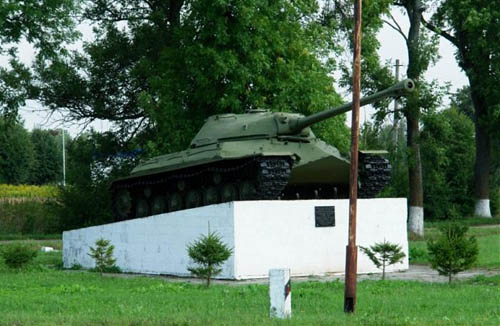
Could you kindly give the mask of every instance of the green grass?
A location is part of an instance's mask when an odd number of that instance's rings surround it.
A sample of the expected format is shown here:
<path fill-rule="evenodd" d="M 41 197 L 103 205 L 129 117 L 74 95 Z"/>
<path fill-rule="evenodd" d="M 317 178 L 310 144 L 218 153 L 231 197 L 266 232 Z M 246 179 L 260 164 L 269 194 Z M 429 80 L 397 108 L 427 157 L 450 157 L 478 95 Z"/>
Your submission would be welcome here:
<path fill-rule="evenodd" d="M 443 224 L 446 224 L 450 222 L 456 222 L 463 225 L 473 226 L 490 225 L 500 225 L 500 217 L 496 217 L 492 218 L 484 218 L 472 217 L 464 218 L 453 220 L 435 220 L 425 221 L 425 228 L 436 228 Z"/>
<path fill-rule="evenodd" d="M 95 273 L 59 271 L 50 270 L 18 273 L 8 272 L 0 273 L 0 298 L 6 298 L 0 301 L 0 325 L 272 325 L 276 324 L 305 325 L 496 325 L 500 323 L 499 291 L 500 277 L 483 277 L 453 285 L 402 281 L 364 281 L 358 283 L 358 298 L 356 312 L 353 316 L 347 316 L 342 312 L 344 287 L 342 282 L 305 282 L 292 284 L 292 303 L 293 319 L 282 322 L 268 319 L 268 287 L 264 285 L 243 285 L 239 286 L 217 285 L 207 289 L 203 286 L 186 283 L 172 283 L 156 278 L 136 277 L 132 278 L 102 277 Z"/>
<path fill-rule="evenodd" d="M 469 229 L 468 234 L 473 235 L 477 238 L 479 249 L 478 261 L 474 267 L 491 268 L 496 269 L 500 268 L 500 226 L 496 227 L 474 227 Z M 420 264 L 428 264 L 428 260 L 426 240 L 431 239 L 435 239 L 439 234 L 439 230 L 435 228 L 430 229 L 425 229 L 425 235 L 423 239 L 409 241 L 410 251 L 411 263 Z M 417 255 L 412 255 L 412 253 L 417 253 Z"/>
<path fill-rule="evenodd" d="M 61 271 L 61 252 L 40 253 L 24 272 L 9 271 L 0 260 L 0 325 L 211 325 L 409 325 L 413 326 L 436 325 L 500 325 L 500 276 L 488 277 L 482 276 L 466 281 L 455 281 L 453 285 L 410 281 L 363 281 L 358 283 L 356 314 L 349 316 L 343 313 L 344 284 L 338 281 L 328 282 L 294 282 L 292 286 L 292 303 L 293 319 L 285 321 L 273 320 L 268 318 L 269 310 L 268 287 L 264 285 L 215 285 L 208 289 L 201 285 L 179 282 L 170 282 L 159 278 L 120 276 L 103 276 L 83 271 Z M 480 249 L 479 266 L 499 268 L 500 228 L 473 228 L 469 231 L 478 237 Z M 61 240 L 24 240 L 35 247 L 51 246 L 61 250 Z M 410 248 L 425 248 L 425 241 L 410 241 Z M 426 229 L 426 237 L 435 237 L 437 233 L 432 229 Z"/>

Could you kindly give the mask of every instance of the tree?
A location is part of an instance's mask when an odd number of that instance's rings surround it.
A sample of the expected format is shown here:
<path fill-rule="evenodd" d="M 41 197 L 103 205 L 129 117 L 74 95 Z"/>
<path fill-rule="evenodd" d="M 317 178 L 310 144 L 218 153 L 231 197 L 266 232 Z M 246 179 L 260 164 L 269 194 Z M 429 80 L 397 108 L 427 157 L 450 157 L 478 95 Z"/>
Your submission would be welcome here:
<path fill-rule="evenodd" d="M 477 261 L 478 250 L 477 239 L 473 236 L 467 237 L 468 226 L 454 223 L 440 226 L 440 237 L 436 240 L 428 240 L 427 245 L 429 255 L 429 259 L 432 268 L 437 270 L 439 274 L 448 276 L 449 284 L 452 280 L 452 276 L 462 271 L 469 269 Z"/>
<path fill-rule="evenodd" d="M 383 274 L 382 275 L 382 280 L 385 280 L 385 267 L 398 263 L 402 261 L 406 255 L 402 251 L 401 246 L 388 242 L 384 241 L 381 243 L 376 243 L 369 247 L 364 247 L 360 246 L 361 251 L 369 257 L 370 259 L 376 266 L 378 268 L 382 267 Z"/>
<path fill-rule="evenodd" d="M 90 252 L 88 255 L 95 260 L 96 265 L 96 269 L 100 272 L 101 276 L 108 269 L 113 267 L 116 261 L 113 257 L 114 246 L 109 243 L 111 241 L 100 238 L 95 242 L 96 248 L 90 247 Z"/>
<path fill-rule="evenodd" d="M 33 147 L 28 133 L 21 124 L 15 121 L 8 121 L 0 116 L 0 183 L 16 184 L 20 184 L 29 182 L 30 172 L 34 164 L 34 156 Z"/>
<path fill-rule="evenodd" d="M 197 267 L 189 267 L 188 270 L 193 274 L 198 277 L 206 279 L 206 284 L 209 288 L 211 279 L 222 271 L 222 269 L 218 267 L 225 262 L 232 254 L 232 250 L 226 244 L 222 242 L 221 238 L 217 233 L 213 233 L 209 230 L 207 235 L 203 235 L 193 243 L 188 245 L 187 249 L 189 257 L 197 264 L 201 266 Z"/>
<path fill-rule="evenodd" d="M 136 163 L 134 148 L 121 146 L 115 135 L 110 132 L 100 134 L 93 131 L 89 131 L 72 140 L 67 140 L 67 186 L 60 189 L 59 199 L 57 203 L 57 211 L 62 223 L 63 230 L 67 230 L 87 226 L 112 222 L 111 207 L 110 183 L 120 175 L 127 175 Z"/>
<path fill-rule="evenodd" d="M 391 15 L 392 22 L 387 22 L 390 26 L 400 33 L 406 42 L 408 53 L 408 60 L 407 77 L 416 81 L 417 87 L 417 91 L 409 95 L 406 105 L 402 111 L 407 121 L 407 141 L 408 163 L 409 191 L 409 218 L 408 223 L 410 232 L 423 236 L 424 230 L 424 213 L 421 152 L 420 147 L 420 131 L 419 127 L 422 109 L 427 107 L 432 103 L 425 103 L 427 99 L 432 98 L 428 92 L 431 88 L 426 85 L 421 77 L 427 69 L 429 65 L 437 56 L 437 45 L 436 40 L 428 37 L 421 29 L 421 20 L 422 14 L 425 9 L 425 1 L 419 0 L 407 0 L 403 1 L 394 1 L 394 5 L 402 7 L 405 11 L 408 17 L 410 25 L 408 33 L 404 33 L 402 29 Z"/>
<path fill-rule="evenodd" d="M 40 185 L 50 183 L 55 183 L 62 179 L 62 168 L 60 148 L 56 142 L 56 137 L 46 130 L 36 129 L 31 132 L 31 143 L 33 144 L 34 154 L 34 164 L 30 178 L 30 183 Z"/>
<path fill-rule="evenodd" d="M 425 172 L 424 177 L 424 195 L 426 216 L 433 218 L 456 218 L 471 215 L 473 207 L 473 176 L 474 154 L 474 126 L 472 120 L 453 106 L 451 108 L 435 113 L 429 114 L 423 119 L 424 125 L 421 136 L 423 168 Z"/>
<path fill-rule="evenodd" d="M 18 107 L 24 105 L 26 99 L 35 97 L 34 89 L 31 84 L 32 76 L 29 68 L 20 61 L 17 56 L 17 45 L 23 41 L 32 45 L 35 49 L 37 60 L 44 62 L 64 52 L 63 43 L 75 39 L 78 34 L 74 28 L 75 24 L 71 14 L 77 13 L 79 1 L 71 0 L 26 0 L 22 1 L 12 0 L 5 0 L 0 2 L 0 55 L 8 55 L 10 58 L 8 66 L 0 68 L 0 113 L 16 118 Z"/>
<path fill-rule="evenodd" d="M 85 45 L 85 53 L 73 53 L 66 58 L 37 66 L 41 98 L 51 109 L 63 111 L 68 119 L 83 121 L 102 119 L 112 121 L 122 140 L 127 141 L 136 136 L 149 143 L 146 156 L 185 149 L 207 116 L 218 113 L 240 113 L 253 108 L 263 108 L 279 111 L 293 111 L 308 114 L 340 103 L 340 99 L 333 89 L 330 75 L 333 71 L 336 48 L 327 28 L 317 22 L 318 5 L 315 0 L 297 2 L 257 0 L 246 1 L 238 0 L 209 1 L 189 0 L 157 1 L 131 0 L 115 1 L 106 0 L 89 3 L 83 16 L 96 28 L 96 40 Z M 343 115 L 313 127 L 319 136 L 347 151 L 348 132 Z"/>
<path fill-rule="evenodd" d="M 367 11 L 363 8 L 363 19 L 367 18 L 363 25 L 363 42 L 362 49 L 363 61 L 362 65 L 363 75 L 362 85 L 365 90 L 372 91 L 382 85 L 386 87 L 395 80 L 391 78 L 389 69 L 381 65 L 376 51 L 380 45 L 376 39 L 376 34 L 384 23 L 395 29 L 405 40 L 408 51 L 408 63 L 407 76 L 416 82 L 417 90 L 409 95 L 402 109 L 397 112 L 392 112 L 388 110 L 385 102 L 377 106 L 378 110 L 376 118 L 382 122 L 389 113 L 406 116 L 407 134 L 407 147 L 409 198 L 409 231 L 423 236 L 424 231 L 423 224 L 423 192 L 421 159 L 419 139 L 419 127 L 422 109 L 429 109 L 436 106 L 439 96 L 433 93 L 434 85 L 425 82 L 421 77 L 431 63 L 437 58 L 437 47 L 436 38 L 430 37 L 420 29 L 422 12 L 425 8 L 423 0 L 407 0 L 401 1 L 393 0 L 391 1 L 367 2 Z M 344 33 L 350 41 L 350 35 L 344 32 L 352 30 L 352 19 L 347 19 L 351 16 L 348 8 L 353 5 L 348 1 L 341 1 L 334 0 L 327 2 L 331 6 L 329 12 L 339 12 L 335 16 L 341 23 Z M 409 29 L 406 33 L 390 13 L 391 7 L 401 7 L 407 14 L 410 25 Z M 348 86 L 350 73 L 347 68 L 344 68 L 343 84 Z"/>
<path fill-rule="evenodd" d="M 491 217 L 489 198 L 489 181 L 492 164 L 492 138 L 494 143 L 499 137 L 498 125 L 500 125 L 500 89 L 496 86 L 500 81 L 500 46 L 498 42 L 500 35 L 500 25 L 498 21 L 500 17 L 500 7 L 498 1 L 476 0 L 444 0 L 436 2 L 436 10 L 429 20 L 423 20 L 426 27 L 440 36 L 451 42 L 456 48 L 456 58 L 459 65 L 467 75 L 469 82 L 472 102 L 474 106 L 474 116 L 476 148 L 475 164 L 474 168 L 475 176 L 475 189 L 476 199 L 475 214 L 484 217 Z"/>

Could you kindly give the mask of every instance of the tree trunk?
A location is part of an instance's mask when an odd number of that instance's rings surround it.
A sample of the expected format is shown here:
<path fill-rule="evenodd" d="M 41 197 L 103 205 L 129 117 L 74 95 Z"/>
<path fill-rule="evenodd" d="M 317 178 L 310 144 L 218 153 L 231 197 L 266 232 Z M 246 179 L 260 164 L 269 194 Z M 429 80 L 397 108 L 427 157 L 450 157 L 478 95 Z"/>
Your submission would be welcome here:
<path fill-rule="evenodd" d="M 418 92 L 409 96 L 406 109 L 407 127 L 408 163 L 409 185 L 409 212 L 408 227 L 410 232 L 420 236 L 424 235 L 423 187 L 422 182 L 422 169 L 421 165 L 419 125 L 420 112 Z M 420 0 L 407 1 L 406 8 L 410 22 L 407 45 L 409 62 L 407 72 L 408 77 L 417 82 L 422 72 L 426 67 L 423 67 L 419 59 L 422 54 L 420 50 L 420 28 L 423 8 Z"/>
<path fill-rule="evenodd" d="M 422 171 L 419 138 L 419 116 L 418 112 L 410 113 L 413 110 L 419 111 L 418 107 L 414 108 L 409 108 L 408 117 L 407 116 L 408 126 L 407 140 L 408 146 L 408 161 L 409 183 L 409 212 L 408 227 L 410 232 L 420 236 L 424 236 L 424 222 L 423 199 Z M 411 105 L 409 101 L 409 106 Z"/>
<path fill-rule="evenodd" d="M 475 189 L 476 201 L 474 214 L 479 217 L 490 218 L 492 217 L 490 209 L 489 190 L 489 178 L 492 161 L 491 156 L 491 148 L 490 137 L 487 130 L 481 124 L 483 117 L 487 111 L 486 104 L 483 98 L 479 93 L 478 88 L 473 78 L 469 77 L 469 81 L 471 88 L 471 95 L 475 110 L 474 115 L 476 154 L 474 169 L 475 175 Z"/>

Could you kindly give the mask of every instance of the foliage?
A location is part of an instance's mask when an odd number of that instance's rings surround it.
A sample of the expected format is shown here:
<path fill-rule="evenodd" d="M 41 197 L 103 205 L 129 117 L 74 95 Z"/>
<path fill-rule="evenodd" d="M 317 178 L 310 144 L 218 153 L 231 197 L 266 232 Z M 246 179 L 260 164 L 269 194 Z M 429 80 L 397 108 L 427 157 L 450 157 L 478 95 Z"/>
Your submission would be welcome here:
<path fill-rule="evenodd" d="M 20 123 L 14 122 L 10 122 L 0 116 L 0 183 L 21 184 L 29 181 L 30 174 L 34 161 L 34 153 L 28 132 L 24 128 Z"/>
<path fill-rule="evenodd" d="M 60 220 L 53 208 L 53 203 L 49 202 L 33 201 L 25 200 L 27 201 L 15 202 L 8 202 L 0 203 L 0 233 L 3 237 L 6 234 L 53 234 L 61 231 Z"/>
<path fill-rule="evenodd" d="M 441 233 L 439 238 L 435 241 L 431 239 L 427 243 L 429 258 L 432 268 L 437 270 L 440 275 L 446 275 L 449 279 L 450 284 L 453 277 L 451 276 L 468 269 L 476 262 L 479 250 L 476 238 L 473 236 L 469 237 L 465 236 L 469 228 L 466 226 L 455 223 L 450 223 L 439 228 Z"/>
<path fill-rule="evenodd" d="M 76 0 L 27 0 L 23 1 L 11 0 L 0 1 L 0 55 L 9 55 L 10 59 L 7 67 L 0 68 L 0 114 L 15 118 L 19 107 L 25 104 L 26 99 L 33 98 L 36 94 L 32 84 L 32 75 L 28 67 L 21 62 L 17 56 L 19 43 L 26 42 L 34 47 L 36 59 L 40 62 L 44 62 L 64 52 L 64 43 L 75 39 L 78 34 L 74 28 L 75 23 L 71 15 L 77 12 L 80 1 Z"/>
<path fill-rule="evenodd" d="M 240 0 L 220 1 L 178 0 L 160 3 L 142 0 L 104 1 L 90 2 L 83 16 L 95 26 L 96 39 L 84 47 L 85 53 L 73 53 L 66 58 L 37 66 L 41 99 L 50 108 L 64 112 L 65 117 L 75 120 L 87 121 L 99 118 L 113 122 L 122 141 L 129 141 L 135 136 L 139 136 L 148 156 L 185 149 L 206 117 L 218 113 L 241 113 L 248 109 L 263 108 L 275 111 L 292 111 L 308 114 L 340 103 L 340 99 L 332 87 L 332 78 L 337 48 L 332 38 L 330 26 L 321 25 L 317 20 L 319 8 L 316 0 L 307 0 L 298 2 L 257 0 L 245 1 Z M 313 129 L 317 134 L 347 151 L 348 133 L 341 115 Z"/>
<path fill-rule="evenodd" d="M 113 257 L 114 246 L 109 243 L 111 241 L 100 238 L 95 242 L 96 248 L 90 247 L 90 252 L 88 255 L 95 260 L 96 268 L 101 274 L 107 271 L 112 270 L 116 270 L 116 266 L 114 265 L 116 261 Z"/>
<path fill-rule="evenodd" d="M 29 245 L 20 243 L 11 244 L 2 246 L 0 253 L 6 264 L 9 268 L 14 269 L 21 269 L 33 260 L 37 255 L 38 251 L 34 249 Z"/>
<path fill-rule="evenodd" d="M 232 254 L 232 250 L 226 244 L 222 242 L 221 238 L 217 233 L 213 233 L 209 230 L 207 235 L 203 235 L 192 243 L 187 246 L 188 256 L 197 264 L 201 266 L 197 267 L 189 267 L 188 270 L 193 274 L 198 277 L 206 279 L 206 286 L 209 287 L 211 279 L 222 271 L 222 269 L 218 267 L 225 262 Z"/>
<path fill-rule="evenodd" d="M 18 185 L 0 184 L 0 198 L 44 198 L 44 199 L 57 197 L 58 192 L 58 188 L 54 186 L 48 185 L 41 186 L 33 185 Z"/>
<path fill-rule="evenodd" d="M 499 157 L 492 148 L 498 148 L 500 117 L 500 90 L 496 86 L 500 81 L 500 59 L 498 55 L 500 47 L 497 41 L 500 36 L 500 28 L 498 22 L 500 18 L 500 10 L 497 2 L 482 0 L 475 1 L 465 0 L 443 0 L 436 1 L 434 13 L 428 23 L 424 20 L 426 26 L 434 32 L 452 43 L 456 48 L 456 58 L 459 65 L 464 71 L 468 78 L 470 87 L 470 95 L 474 109 L 473 120 L 475 124 L 476 153 L 475 162 L 475 194 L 477 200 L 490 199 L 490 183 L 491 174 L 498 176 L 498 172 L 493 170 L 492 160 Z M 487 213 L 479 211 L 477 213 L 484 214 L 489 217 Z"/>
<path fill-rule="evenodd" d="M 35 129 L 31 133 L 31 143 L 33 144 L 34 152 L 34 164 L 30 179 L 31 183 L 41 185 L 49 183 L 56 183 L 62 180 L 62 160 L 61 149 L 56 142 L 56 136 L 47 130 Z"/>
<path fill-rule="evenodd" d="M 124 147 L 119 144 L 112 133 L 99 134 L 92 131 L 81 135 L 68 143 L 67 150 L 68 163 L 67 168 L 67 186 L 61 189 L 57 204 L 57 213 L 61 220 L 63 230 L 71 229 L 86 226 L 101 224 L 113 221 L 111 211 L 110 184 L 117 176 L 127 174 L 135 163 L 136 159 L 134 152 L 130 147 Z"/>
<path fill-rule="evenodd" d="M 382 266 L 382 280 L 386 279 L 385 278 L 385 272 L 386 266 L 389 266 L 398 263 L 402 261 L 406 255 L 402 251 L 401 245 L 391 243 L 384 240 L 384 241 L 380 243 L 376 243 L 369 247 L 364 247 L 360 246 L 360 250 L 366 255 L 367 255 L 372 262 L 373 262 L 379 270 Z"/>
<path fill-rule="evenodd" d="M 459 216 L 470 216 L 473 210 L 474 202 L 473 187 L 474 177 L 473 172 L 475 151 L 474 150 L 474 124 L 469 118 L 453 107 L 437 113 L 429 114 L 424 118 L 424 127 L 421 135 L 422 157 L 423 166 L 425 173 L 423 177 L 424 183 L 424 196 L 426 216 L 433 218 L 455 219 Z"/>

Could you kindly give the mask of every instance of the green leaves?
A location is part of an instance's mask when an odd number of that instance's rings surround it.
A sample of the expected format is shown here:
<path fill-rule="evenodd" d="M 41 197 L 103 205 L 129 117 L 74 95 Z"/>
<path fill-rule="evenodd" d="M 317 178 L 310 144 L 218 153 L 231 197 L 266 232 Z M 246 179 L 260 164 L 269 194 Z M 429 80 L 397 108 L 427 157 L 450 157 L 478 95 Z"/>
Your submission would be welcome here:
<path fill-rule="evenodd" d="M 232 250 L 226 244 L 222 242 L 221 237 L 216 233 L 212 233 L 209 231 L 207 235 L 203 235 L 193 243 L 188 245 L 187 249 L 189 257 L 200 266 L 198 267 L 189 267 L 188 270 L 197 277 L 205 278 L 207 281 L 207 288 L 210 284 L 210 279 L 219 274 L 222 270 L 219 266 L 223 264 L 232 254 Z"/>
<path fill-rule="evenodd" d="M 15 243 L 17 244 L 12 244 L 3 246 L 3 248 L 0 248 L 0 254 L 5 261 L 7 266 L 12 269 L 20 269 L 26 265 L 30 262 L 37 256 L 38 252 L 29 245 L 20 243 Z"/>
<path fill-rule="evenodd" d="M 440 226 L 440 237 L 435 241 L 431 239 L 427 242 L 427 246 L 429 254 L 429 258 L 432 268 L 437 270 L 439 274 L 448 276 L 450 284 L 453 275 L 471 268 L 476 261 L 479 250 L 475 236 L 467 237 L 468 226 L 455 223 Z"/>
<path fill-rule="evenodd" d="M 90 252 L 88 255 L 95 260 L 96 268 L 101 274 L 107 270 L 105 269 L 109 269 L 113 268 L 116 261 L 113 257 L 114 246 L 109 243 L 111 241 L 100 238 L 95 242 L 96 248 L 90 247 Z"/>
<path fill-rule="evenodd" d="M 392 265 L 401 262 L 406 255 L 402 251 L 401 246 L 388 242 L 384 240 L 384 241 L 380 243 L 376 243 L 368 248 L 360 246 L 360 250 L 366 255 L 367 255 L 372 262 L 373 262 L 379 270 L 382 266 L 383 275 L 382 273 L 382 279 L 385 280 L 385 270 L 386 266 Z"/>
<path fill-rule="evenodd" d="M 67 60 L 38 67 L 41 96 L 45 104 L 63 112 L 73 120 L 89 120 L 97 118 L 113 121 L 123 140 L 131 134 L 137 135 L 142 141 L 154 139 L 146 155 L 184 150 L 208 116 L 219 113 L 242 113 L 248 109 L 262 108 L 277 111 L 290 111 L 308 114 L 339 104 L 340 99 L 332 87 L 332 77 L 337 48 L 334 42 L 331 30 L 317 21 L 318 2 L 314 0 L 305 0 L 297 2 L 257 0 L 207 1 L 191 0 L 160 3 L 140 0 L 126 0 L 114 1 L 105 0 L 89 3 L 84 16 L 95 22 L 97 40 L 85 45 L 85 55 L 72 54 Z M 344 143 L 348 139 L 346 128 L 337 128 L 345 121 L 343 116 L 326 123 L 319 136 L 337 135 L 326 140 Z"/>

